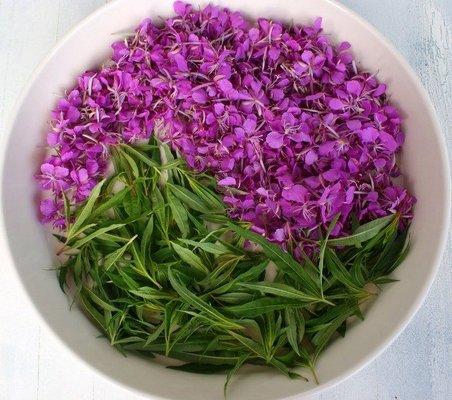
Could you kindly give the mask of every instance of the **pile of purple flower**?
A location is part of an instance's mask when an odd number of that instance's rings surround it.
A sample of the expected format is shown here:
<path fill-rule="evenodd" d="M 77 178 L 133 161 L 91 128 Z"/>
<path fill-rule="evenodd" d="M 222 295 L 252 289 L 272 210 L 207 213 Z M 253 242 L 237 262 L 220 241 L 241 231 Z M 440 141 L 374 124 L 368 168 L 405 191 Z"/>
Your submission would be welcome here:
<path fill-rule="evenodd" d="M 174 4 L 176 16 L 155 24 L 149 19 L 143 20 L 134 35 L 112 45 L 114 55 L 100 70 L 87 72 L 81 75 L 75 88 L 59 101 L 53 113 L 47 140 L 53 151 L 42 165 L 39 179 L 43 190 L 50 190 L 53 195 L 40 203 L 44 220 L 59 226 L 64 225 L 62 192 L 73 204 L 84 200 L 107 170 L 109 146 L 122 141 L 133 142 L 150 137 L 156 123 L 163 122 L 165 139 L 182 154 L 191 168 L 214 174 L 224 193 L 231 217 L 252 222 L 254 230 L 274 241 L 298 243 L 303 237 L 316 238 L 320 228 L 325 229 L 339 212 L 340 218 L 332 233 L 335 237 L 349 231 L 352 212 L 360 222 L 397 212 L 405 219 L 411 218 L 414 199 L 405 188 L 395 185 L 391 179 L 399 175 L 396 156 L 404 140 L 399 112 L 388 101 L 385 85 L 378 82 L 374 74 L 358 70 L 347 42 L 334 46 L 322 31 L 320 17 L 311 26 L 287 25 L 265 18 L 250 23 L 240 13 L 210 5 L 200 10 L 179 1 Z"/>

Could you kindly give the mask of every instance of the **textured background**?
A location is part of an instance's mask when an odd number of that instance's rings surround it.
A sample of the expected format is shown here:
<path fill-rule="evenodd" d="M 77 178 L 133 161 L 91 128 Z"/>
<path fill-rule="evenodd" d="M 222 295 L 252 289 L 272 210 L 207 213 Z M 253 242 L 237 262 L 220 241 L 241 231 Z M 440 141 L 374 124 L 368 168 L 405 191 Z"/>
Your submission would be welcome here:
<path fill-rule="evenodd" d="M 319 396 L 315 396 L 312 400 L 443 400 L 452 398 L 452 319 L 451 244 L 450 239 L 441 268 L 425 303 L 408 327 L 384 354 L 363 370 L 345 382 Z M 0 262 L 1 299 L 0 306 L 0 400 L 136 400 L 141 399 L 95 375 L 76 360 L 40 326 L 32 311 L 24 306 L 21 288 L 2 271 Z M 340 0 L 372 23 L 388 38 L 415 69 L 430 95 L 437 111 L 450 154 L 452 150 L 451 113 L 452 107 L 451 52 L 452 0 Z M 92 11 L 105 4 L 106 0 L 0 0 L 0 135 L 3 133 L 15 99 L 34 68 L 61 36 Z"/>

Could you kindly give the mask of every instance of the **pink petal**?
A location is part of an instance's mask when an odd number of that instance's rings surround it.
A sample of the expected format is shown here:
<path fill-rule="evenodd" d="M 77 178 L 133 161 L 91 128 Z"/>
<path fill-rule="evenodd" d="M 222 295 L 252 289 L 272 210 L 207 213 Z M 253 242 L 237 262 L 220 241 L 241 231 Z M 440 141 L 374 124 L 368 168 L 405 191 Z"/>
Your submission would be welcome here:
<path fill-rule="evenodd" d="M 197 103 L 201 104 L 205 104 L 207 101 L 207 95 L 204 89 L 199 89 L 195 91 L 194 91 L 192 95 L 192 99 Z"/>
<path fill-rule="evenodd" d="M 318 159 L 318 157 L 317 153 L 313 150 L 309 150 L 306 154 L 305 158 L 305 162 L 307 165 L 311 165 L 315 163 Z"/>
<path fill-rule="evenodd" d="M 54 176 L 57 178 L 61 178 L 65 177 L 69 175 L 69 171 L 67 168 L 58 166 L 54 168 Z"/>
<path fill-rule="evenodd" d="M 278 149 L 282 147 L 284 143 L 284 135 L 281 134 L 277 132 L 271 132 L 267 135 L 266 140 L 266 142 L 269 146 L 270 147 L 274 149 Z"/>
<path fill-rule="evenodd" d="M 328 104 L 329 104 L 329 107 L 333 110 L 341 110 L 344 108 L 344 104 L 341 100 L 334 98 L 330 100 Z"/>
<path fill-rule="evenodd" d="M 223 186 L 235 186 L 236 184 L 236 179 L 232 177 L 227 177 L 223 179 L 219 181 L 218 180 L 218 185 Z"/>
<path fill-rule="evenodd" d="M 294 201 L 300 203 L 301 203 L 305 202 L 306 196 L 308 192 L 308 191 L 304 186 L 297 184 L 296 184 L 291 187 L 287 188 L 287 187 L 283 189 L 282 193 L 282 197 L 287 200 Z"/>

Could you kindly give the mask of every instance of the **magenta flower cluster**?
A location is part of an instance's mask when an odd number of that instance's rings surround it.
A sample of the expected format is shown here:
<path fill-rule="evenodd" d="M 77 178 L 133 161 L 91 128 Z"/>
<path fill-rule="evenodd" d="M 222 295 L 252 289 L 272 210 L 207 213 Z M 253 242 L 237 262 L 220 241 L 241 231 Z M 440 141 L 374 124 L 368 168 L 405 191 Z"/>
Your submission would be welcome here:
<path fill-rule="evenodd" d="M 217 178 L 232 217 L 252 222 L 254 230 L 280 243 L 299 243 L 303 237 L 316 238 L 319 227 L 326 228 L 339 212 L 341 216 L 332 234 L 339 235 L 349 231 L 351 212 L 363 222 L 398 211 L 406 220 L 412 217 L 413 196 L 392 181 L 400 174 L 396 158 L 404 139 L 399 111 L 388 102 L 385 85 L 378 82 L 374 74 L 359 70 L 350 51 L 350 45 L 345 42 L 335 46 L 322 31 L 320 18 L 310 26 L 287 25 L 265 18 L 250 23 L 240 13 L 210 5 L 201 10 L 178 1 L 174 5 L 176 16 L 155 24 L 148 18 L 137 28 L 135 35 L 112 45 L 113 57 L 101 70 L 82 73 L 75 88 L 59 101 L 52 115 L 52 128 L 47 139 L 53 151 L 42 166 L 39 178 L 43 189 L 50 189 L 54 196 L 40 203 L 44 219 L 60 226 L 65 222 L 62 213 L 62 192 L 66 193 L 71 202 L 78 202 L 86 198 L 95 183 L 106 173 L 109 146 L 122 141 L 132 142 L 149 137 L 157 120 L 165 125 L 165 138 L 181 153 L 192 168 L 213 173 Z"/>

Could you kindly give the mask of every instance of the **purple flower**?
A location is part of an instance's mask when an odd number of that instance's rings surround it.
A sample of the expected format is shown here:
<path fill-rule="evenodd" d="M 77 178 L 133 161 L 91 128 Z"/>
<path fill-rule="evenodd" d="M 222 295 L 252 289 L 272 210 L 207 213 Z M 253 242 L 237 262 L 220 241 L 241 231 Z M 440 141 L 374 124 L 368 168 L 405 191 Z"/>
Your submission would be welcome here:
<path fill-rule="evenodd" d="M 156 125 L 164 124 L 163 138 L 179 151 L 191 168 L 214 175 L 225 194 L 224 199 L 231 217 L 251 222 L 254 230 L 286 247 L 288 239 L 299 243 L 304 235 L 317 240 L 319 230 L 325 231 L 337 213 L 342 215 L 332 234 L 336 236 L 350 232 L 349 214 L 353 212 L 363 222 L 398 211 L 405 222 L 411 218 L 414 199 L 407 190 L 393 184 L 392 179 L 401 173 L 396 159 L 404 140 L 400 112 L 389 103 L 385 84 L 378 81 L 374 74 L 357 70 L 349 43 L 332 44 L 329 37 L 322 32 L 321 19 L 317 19 L 310 25 L 289 27 L 263 17 L 252 23 L 238 13 L 211 4 L 200 10 L 178 0 L 174 5 L 175 16 L 158 25 L 147 18 L 138 26 L 134 35 L 112 44 L 112 59 L 97 70 L 81 73 L 76 82 L 57 103 L 52 113 L 47 141 L 51 151 L 43 162 L 37 178 L 44 193 L 40 209 L 43 220 L 64 228 L 62 191 L 75 206 L 87 197 L 96 183 L 107 174 L 110 146 L 123 142 L 134 143 L 148 138 Z M 293 254 L 300 256 L 304 244 L 300 244 Z M 239 189 L 232 194 L 228 187 Z"/>
<path fill-rule="evenodd" d="M 69 174 L 69 170 L 67 168 L 59 166 L 55 166 L 49 163 L 45 163 L 41 165 L 41 174 L 38 178 L 40 181 L 42 188 L 48 190 L 53 190 L 57 193 L 61 192 L 68 188 L 69 185 L 65 179 Z"/>

